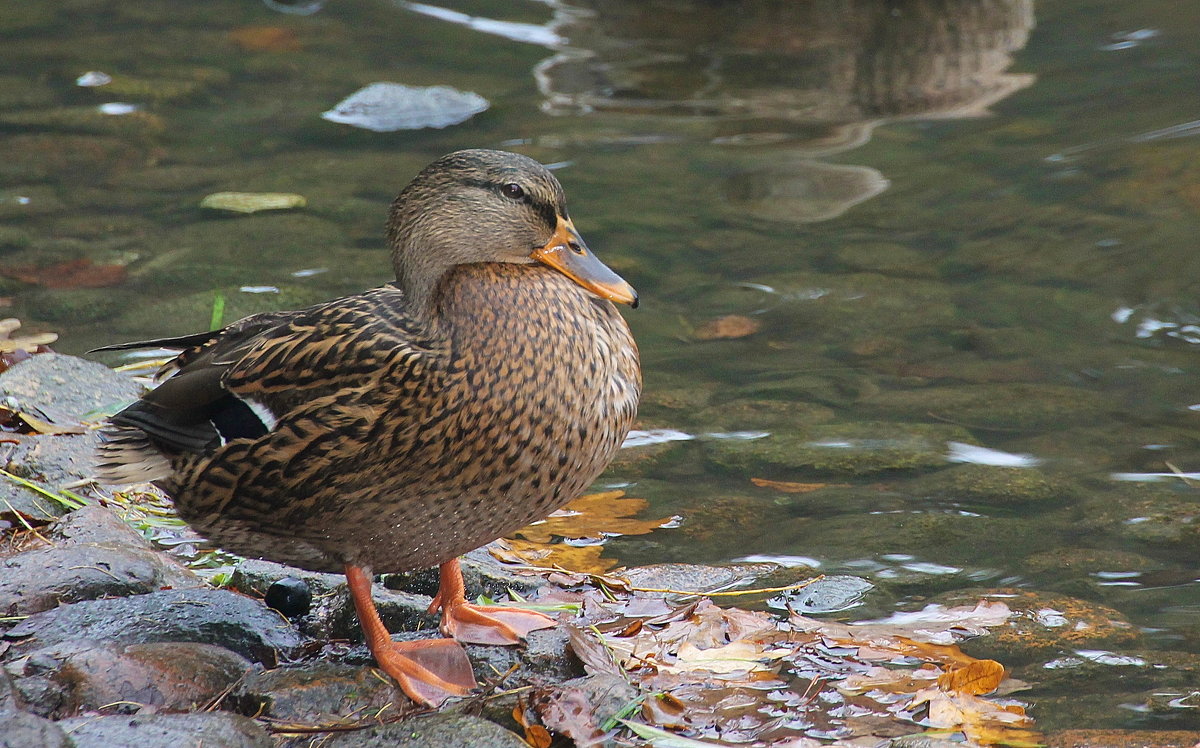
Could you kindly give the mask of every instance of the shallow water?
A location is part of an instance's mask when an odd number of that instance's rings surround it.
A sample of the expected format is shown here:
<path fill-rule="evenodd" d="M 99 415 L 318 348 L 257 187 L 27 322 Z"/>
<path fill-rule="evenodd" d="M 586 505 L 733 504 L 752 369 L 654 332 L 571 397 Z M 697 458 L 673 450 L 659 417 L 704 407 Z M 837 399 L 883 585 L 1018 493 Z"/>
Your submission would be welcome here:
<path fill-rule="evenodd" d="M 1134 4 L 1073 1 L 755 2 L 584 3 L 469 1 L 452 6 L 473 20 L 406 3 L 333 3 L 310 15 L 280 13 L 259 3 L 216 0 L 202 4 L 78 2 L 8 4 L 0 15 L 0 273 L 0 295 L 29 330 L 57 330 L 65 353 L 136 337 L 189 332 L 209 325 L 215 291 L 224 294 L 227 319 L 262 309 L 300 306 L 387 280 L 382 228 L 387 202 L 415 171 L 439 154 L 462 147 L 506 147 L 555 165 L 587 242 L 639 289 L 644 306 L 626 314 L 641 344 L 647 383 L 642 429 L 674 429 L 679 440 L 634 449 L 603 478 L 651 501 L 653 514 L 682 516 L 679 527 L 609 542 L 607 552 L 627 564 L 767 557 L 860 575 L 881 585 L 879 607 L 908 606 L 947 590 L 1016 585 L 1111 605 L 1143 630 L 1137 649 L 1179 653 L 1173 679 L 1200 666 L 1199 516 L 1193 484 L 1172 474 L 1200 471 L 1198 368 L 1200 180 L 1194 82 L 1200 61 L 1199 8 L 1159 0 Z M 1151 697 L 1180 683 L 1118 672 L 1091 685 L 1040 683 L 1028 698 L 1042 727 L 1200 728 L 1195 712 Z M 346 96 L 375 81 L 450 86 L 488 98 L 491 109 L 447 129 L 371 132 L 320 118 Z M 222 190 L 303 194 L 307 208 L 241 216 L 200 209 L 201 198 Z M 698 340 L 700 325 L 730 313 L 759 321 L 759 331 L 736 339 Z M 751 483 L 751 478 L 821 485 L 803 494 Z M 113 77 L 105 86 L 76 85 L 89 70 Z"/>

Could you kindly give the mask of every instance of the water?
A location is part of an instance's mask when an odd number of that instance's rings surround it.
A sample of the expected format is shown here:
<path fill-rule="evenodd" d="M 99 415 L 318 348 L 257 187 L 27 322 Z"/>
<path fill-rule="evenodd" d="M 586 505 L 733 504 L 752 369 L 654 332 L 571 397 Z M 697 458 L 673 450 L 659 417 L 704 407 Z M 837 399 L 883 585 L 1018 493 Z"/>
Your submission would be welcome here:
<path fill-rule="evenodd" d="M 905 3 L 677 2 L 463 2 L 441 9 L 409 3 L 272 4 L 306 13 L 283 13 L 259 3 L 216 0 L 207 3 L 7 2 L 0 13 L 0 296 L 28 330 L 56 330 L 67 353 L 126 339 L 188 332 L 208 326 L 217 290 L 230 318 L 266 308 L 296 307 L 388 280 L 382 228 L 387 202 L 418 168 L 459 147 L 508 147 L 555 165 L 587 243 L 637 287 L 644 307 L 627 315 L 642 346 L 647 389 L 641 428 L 674 435 L 661 444 L 636 448 L 603 479 L 651 501 L 654 514 L 684 518 L 677 528 L 610 541 L 606 550 L 628 564 L 671 560 L 717 563 L 745 557 L 798 558 L 877 581 L 901 609 L 948 590 L 1013 585 L 1108 604 L 1142 629 L 1136 647 L 1087 661 L 1126 664 L 1148 650 L 1170 653 L 1179 667 L 1129 683 L 1112 676 L 1085 690 L 1036 680 L 1031 697 L 1041 726 L 1200 729 L 1198 717 L 1151 695 L 1179 688 L 1200 661 L 1200 587 L 1195 583 L 1200 527 L 1194 484 L 1174 474 L 1200 471 L 1197 429 L 1200 310 L 1195 294 L 1200 201 L 1195 92 L 1200 11 L 1186 4 L 943 0 Z M 375 133 L 320 119 L 340 100 L 376 81 L 449 86 L 486 97 L 491 109 L 448 129 Z M 204 196 L 221 191 L 299 193 L 308 207 L 236 217 L 200 209 Z M 741 339 L 696 340 L 697 327 L 727 313 L 752 318 L 761 329 Z M 821 485 L 797 494 L 750 482 L 750 478 Z"/>

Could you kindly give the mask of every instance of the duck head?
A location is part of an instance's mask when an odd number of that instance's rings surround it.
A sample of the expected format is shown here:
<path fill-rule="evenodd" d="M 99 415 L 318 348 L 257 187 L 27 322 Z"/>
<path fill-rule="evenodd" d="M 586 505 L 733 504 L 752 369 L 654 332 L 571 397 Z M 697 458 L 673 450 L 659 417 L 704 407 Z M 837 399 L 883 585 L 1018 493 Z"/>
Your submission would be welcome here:
<path fill-rule="evenodd" d="M 475 263 L 541 263 L 553 268 L 599 298 L 637 307 L 637 295 L 631 286 L 595 257 L 575 228 L 566 210 L 564 191 L 556 178 L 540 163 L 519 154 L 489 150 L 464 150 L 445 155 L 421 171 L 393 202 L 387 228 L 397 280 L 416 309 L 426 310 L 438 281 L 455 265 Z"/>

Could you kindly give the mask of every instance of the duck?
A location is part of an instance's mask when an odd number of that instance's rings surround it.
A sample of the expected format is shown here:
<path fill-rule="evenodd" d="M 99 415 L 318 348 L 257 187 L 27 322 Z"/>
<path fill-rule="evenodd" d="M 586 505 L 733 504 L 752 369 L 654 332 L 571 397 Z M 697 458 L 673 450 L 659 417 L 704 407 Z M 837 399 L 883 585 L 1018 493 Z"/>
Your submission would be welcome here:
<path fill-rule="evenodd" d="M 635 289 L 594 255 L 572 223 L 561 184 L 545 166 L 521 154 L 477 148 L 449 153 L 420 171 L 392 202 L 386 232 L 396 281 L 299 310 L 259 313 L 214 331 L 105 346 L 96 351 L 163 347 L 180 351 L 159 371 L 159 385 L 108 419 L 96 455 L 99 478 L 107 484 L 154 483 L 172 498 L 179 516 L 214 545 L 233 553 L 315 571 L 344 573 L 365 641 L 378 664 L 412 700 L 432 708 L 477 686 L 462 643 L 513 644 L 556 620 L 525 608 L 468 604 L 458 557 L 550 514 L 585 490 L 613 458 L 633 424 L 642 388 L 638 347 L 616 304 L 638 306 Z M 393 642 L 371 599 L 372 575 L 436 567 L 440 582 L 429 612 L 440 612 L 440 638 Z"/>

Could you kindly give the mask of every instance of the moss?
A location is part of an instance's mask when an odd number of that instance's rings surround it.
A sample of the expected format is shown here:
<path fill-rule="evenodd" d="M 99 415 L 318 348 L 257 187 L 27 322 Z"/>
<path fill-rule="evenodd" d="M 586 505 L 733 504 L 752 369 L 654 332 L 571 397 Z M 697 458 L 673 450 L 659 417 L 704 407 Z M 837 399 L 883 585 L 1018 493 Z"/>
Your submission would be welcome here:
<path fill-rule="evenodd" d="M 1078 489 L 1069 482 L 1050 477 L 1035 468 L 1017 468 L 970 464 L 952 467 L 909 482 L 903 489 L 914 494 L 965 503 L 978 503 L 995 506 L 1019 505 L 1069 501 L 1078 494 Z"/>

